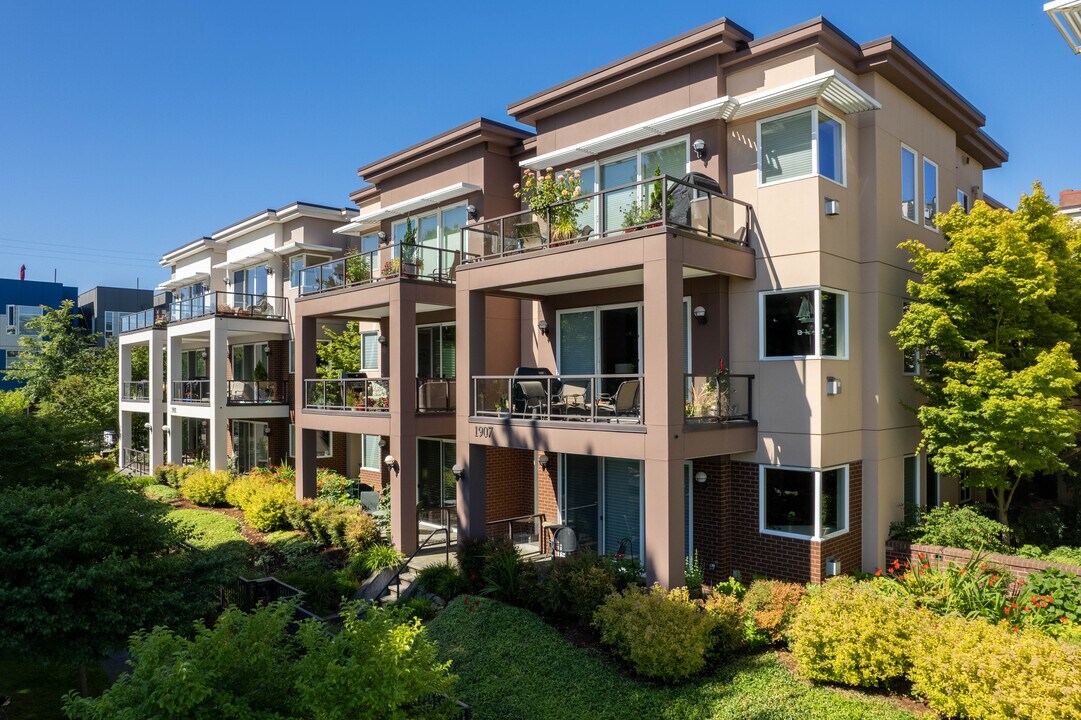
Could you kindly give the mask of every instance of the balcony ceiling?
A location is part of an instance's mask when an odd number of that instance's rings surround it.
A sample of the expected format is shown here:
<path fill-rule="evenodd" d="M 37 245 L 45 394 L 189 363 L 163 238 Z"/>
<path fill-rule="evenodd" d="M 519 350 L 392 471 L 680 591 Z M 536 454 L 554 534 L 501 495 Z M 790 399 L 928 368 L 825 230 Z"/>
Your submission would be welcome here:
<path fill-rule="evenodd" d="M 1081 0 L 1055 0 L 1045 4 L 1043 9 L 1050 17 L 1064 38 L 1076 54 L 1081 54 Z"/>
<path fill-rule="evenodd" d="M 570 294 L 643 284 L 643 270 L 628 270 L 625 271 L 568 278 L 505 288 L 516 293 L 539 297 Z M 712 274 L 692 267 L 683 267 L 683 278 L 701 277 Z"/>
<path fill-rule="evenodd" d="M 390 309 L 389 305 L 384 304 L 366 308 L 335 313 L 334 317 L 340 318 L 359 319 L 377 319 L 390 317 Z M 453 309 L 452 306 L 441 305 L 425 303 L 417 303 L 414 311 L 418 314 L 432 312 L 443 311 Z"/>

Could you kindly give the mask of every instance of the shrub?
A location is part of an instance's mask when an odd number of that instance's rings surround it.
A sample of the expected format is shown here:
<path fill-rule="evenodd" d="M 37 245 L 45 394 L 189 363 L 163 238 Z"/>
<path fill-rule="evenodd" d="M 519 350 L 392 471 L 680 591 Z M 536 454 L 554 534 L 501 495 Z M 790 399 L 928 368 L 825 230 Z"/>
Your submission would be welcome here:
<path fill-rule="evenodd" d="M 228 486 L 225 492 L 225 499 L 228 504 L 244 510 L 253 496 L 260 490 L 270 485 L 269 478 L 254 472 L 237 478 Z"/>
<path fill-rule="evenodd" d="M 929 510 L 922 515 L 920 522 L 912 534 L 912 541 L 916 543 L 942 546 L 996 553 L 1009 553 L 1009 547 L 1003 539 L 1008 533 L 1007 527 L 981 514 L 971 506 L 958 507 L 945 503 L 940 506 Z"/>
<path fill-rule="evenodd" d="M 179 491 L 172 487 L 167 485 L 156 484 L 152 484 L 145 487 L 143 491 L 146 496 L 152 499 L 164 502 L 167 502 L 178 498 L 180 495 Z"/>
<path fill-rule="evenodd" d="M 363 570 L 370 575 L 385 569 L 398 567 L 404 560 L 404 555 L 392 546 L 380 544 L 374 544 L 359 552 L 355 560 L 359 568 Z"/>
<path fill-rule="evenodd" d="M 798 605 L 806 593 L 806 589 L 803 585 L 773 580 L 755 580 L 748 589 L 743 599 L 744 609 L 753 619 L 756 630 L 760 633 L 771 643 L 779 643 L 784 640 L 786 631 Z"/>
<path fill-rule="evenodd" d="M 857 583 L 854 579 L 839 577 L 812 589 L 799 605 L 788 630 L 789 645 L 802 674 L 814 680 L 864 687 L 881 686 L 903 677 L 910 666 L 913 638 L 919 631 L 916 612 L 904 606 L 899 599 L 879 594 L 869 583 Z"/>
<path fill-rule="evenodd" d="M 416 582 L 419 587 L 435 595 L 448 602 L 462 593 L 466 591 L 466 584 L 456 566 L 450 563 L 438 563 L 422 568 L 417 575 Z"/>
<path fill-rule="evenodd" d="M 283 511 L 286 523 L 293 528 L 307 533 L 318 546 L 323 547 L 337 546 L 352 552 L 357 552 L 373 544 L 379 538 L 379 531 L 373 518 L 358 507 L 345 507 L 307 500 L 291 500 L 285 504 Z"/>
<path fill-rule="evenodd" d="M 714 589 L 704 601 L 704 609 L 714 620 L 714 636 L 716 648 L 723 651 L 734 651 L 740 649 L 745 643 L 745 628 L 746 618 L 742 604 L 734 595 L 725 594 Z"/>
<path fill-rule="evenodd" d="M 157 484 L 167 485 L 171 487 L 177 488 L 182 478 L 181 473 L 182 467 L 171 464 L 164 464 L 153 469 L 153 476 Z"/>
<path fill-rule="evenodd" d="M 304 569 L 280 574 L 278 579 L 301 590 L 304 594 L 300 599 L 302 606 L 318 615 L 328 615 L 338 611 L 343 600 L 352 596 L 357 588 L 357 584 L 346 570 L 329 570 L 315 571 L 314 567 Z"/>
<path fill-rule="evenodd" d="M 620 577 L 614 567 L 603 558 L 587 551 L 561 558 L 555 558 L 541 584 L 540 605 L 544 612 L 554 615 L 575 617 L 587 626 L 593 619 L 594 613 L 607 597 L 617 592 L 617 583 Z"/>
<path fill-rule="evenodd" d="M 400 600 L 394 603 L 391 607 L 391 611 L 404 621 L 409 621 L 415 619 L 425 622 L 434 618 L 438 611 L 437 606 L 430 599 L 413 597 Z"/>
<path fill-rule="evenodd" d="M 225 493 L 232 480 L 231 476 L 225 471 L 199 470 L 188 475 L 180 482 L 180 491 L 183 496 L 195 504 L 206 506 L 218 506 L 226 504 Z"/>
<path fill-rule="evenodd" d="M 1011 577 L 1007 571 L 986 563 L 979 554 L 975 555 L 962 566 L 950 563 L 944 568 L 934 564 L 921 552 L 914 563 L 894 561 L 887 569 L 886 576 L 895 579 L 878 585 L 886 593 L 909 598 L 919 606 L 928 608 L 939 614 L 955 613 L 967 618 L 981 617 L 992 622 L 1002 620 L 1009 596 Z"/>
<path fill-rule="evenodd" d="M 686 588 L 678 588 L 669 592 L 658 584 L 648 591 L 632 586 L 622 593 L 610 595 L 596 611 L 592 624 L 600 630 L 602 642 L 612 647 L 617 655 L 631 663 L 637 672 L 646 677 L 667 680 L 683 680 L 700 672 L 706 665 L 706 654 L 714 647 L 712 634 L 714 623 L 712 616 L 703 611 L 701 605 L 691 601 Z"/>
<path fill-rule="evenodd" d="M 945 617 L 924 625 L 918 636 L 919 652 L 913 653 L 909 677 L 916 695 L 925 699 L 932 708 L 950 717 L 959 716 L 977 720 L 1042 720 L 1053 718 L 1064 720 L 1081 718 L 1081 650 L 1030 630 L 1015 631 L 1005 624 L 993 624 L 954 617 Z"/>
<path fill-rule="evenodd" d="M 286 507 L 293 501 L 293 490 L 287 486 L 277 485 L 267 485 L 258 489 L 248 497 L 243 508 L 247 523 L 257 530 L 267 532 L 282 529 L 288 526 L 286 515 Z"/>
<path fill-rule="evenodd" d="M 484 585 L 480 593 L 505 602 L 516 603 L 520 601 L 522 558 L 517 548 L 509 543 L 494 543 L 490 545 L 490 551 L 485 558 L 482 574 Z"/>
<path fill-rule="evenodd" d="M 1072 634 L 1074 629 L 1081 624 L 1081 577 L 1052 567 L 1029 575 L 1027 582 L 1019 583 L 1022 589 L 1002 613 L 1011 625 L 1034 627 L 1055 636 Z"/>
<path fill-rule="evenodd" d="M 1074 565 L 1081 565 L 1081 547 L 1059 546 L 1047 552 L 1042 559 L 1053 562 Z"/>
<path fill-rule="evenodd" d="M 492 541 L 484 538 L 461 538 L 458 545 L 457 560 L 462 576 L 468 585 L 468 592 L 478 592 L 483 586 L 482 578 L 485 559 L 490 550 Z"/>
<path fill-rule="evenodd" d="M 727 580 L 716 584 L 712 588 L 714 592 L 734 596 L 737 600 L 742 600 L 746 594 L 747 588 L 737 579 L 731 577 Z"/>
<path fill-rule="evenodd" d="M 357 504 L 351 492 L 354 485 L 354 481 L 332 470 L 321 468 L 317 470 L 317 488 L 316 499 L 327 503 L 342 504 Z"/>

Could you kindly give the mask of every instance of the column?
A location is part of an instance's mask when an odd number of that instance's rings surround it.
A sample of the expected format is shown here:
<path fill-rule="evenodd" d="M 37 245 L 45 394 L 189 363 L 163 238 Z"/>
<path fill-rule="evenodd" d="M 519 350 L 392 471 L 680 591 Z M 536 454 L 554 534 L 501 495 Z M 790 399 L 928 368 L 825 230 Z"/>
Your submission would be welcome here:
<path fill-rule="evenodd" d="M 120 424 L 119 431 L 120 439 L 118 443 L 118 447 L 117 466 L 123 468 L 127 463 L 128 459 L 125 451 L 132 447 L 131 441 L 133 426 L 132 420 L 133 413 L 121 409 L 120 414 Z"/>
<path fill-rule="evenodd" d="M 415 367 L 416 359 L 416 288 L 412 283 L 399 282 L 389 305 L 389 373 L 383 373 L 392 379 L 389 391 L 391 423 L 390 449 L 398 464 L 397 475 L 391 478 L 391 532 L 395 546 L 402 552 L 408 554 L 414 551 L 417 545 L 417 465 Z"/>
<path fill-rule="evenodd" d="M 124 467 L 126 460 L 126 452 L 131 446 L 132 441 L 131 430 L 131 418 L 130 414 L 121 409 L 119 413 L 119 431 L 117 441 L 117 467 Z M 124 399 L 124 388 L 126 383 L 130 381 L 131 373 L 131 367 L 132 345 L 120 343 L 119 348 L 118 389 L 119 403 L 118 408 L 123 406 Z"/>
<path fill-rule="evenodd" d="M 214 319 L 210 333 L 209 355 L 207 363 L 210 382 L 210 405 L 211 411 L 209 425 L 210 465 L 212 470 L 223 470 L 228 468 L 227 420 L 226 416 L 227 390 L 228 335 L 223 322 Z"/>
<path fill-rule="evenodd" d="M 459 284 L 456 296 L 457 360 L 457 463 L 463 467 L 463 480 L 457 483 L 457 507 L 460 537 L 484 537 L 486 533 L 487 507 L 486 502 L 486 446 L 470 444 L 471 430 L 469 419 L 472 410 L 473 376 L 485 374 L 486 297 L 483 292 L 471 291 Z M 462 282 L 463 274 L 458 274 L 458 282 Z"/>
<path fill-rule="evenodd" d="M 182 371 L 182 346 L 180 337 L 168 336 L 167 347 L 167 376 L 166 389 L 170 403 L 174 400 L 173 395 L 173 383 L 181 381 Z M 175 465 L 181 464 L 183 439 L 182 434 L 182 418 L 175 415 L 171 412 L 167 412 L 168 444 L 168 462 Z"/>
<path fill-rule="evenodd" d="M 303 428 L 303 409 L 305 401 L 305 379 L 316 378 L 316 335 L 317 321 L 315 317 L 298 315 L 294 327 L 294 387 L 295 447 L 296 483 L 295 494 L 298 499 L 315 497 L 317 491 L 316 476 L 316 431 Z"/>
<path fill-rule="evenodd" d="M 165 374 L 164 361 L 165 363 L 164 350 L 165 330 L 151 330 L 151 341 L 149 347 L 149 371 L 148 376 L 149 410 L 149 420 L 152 426 L 149 436 L 149 462 L 151 470 L 165 463 L 166 432 L 162 424 L 165 407 L 162 395 L 162 384 Z"/>

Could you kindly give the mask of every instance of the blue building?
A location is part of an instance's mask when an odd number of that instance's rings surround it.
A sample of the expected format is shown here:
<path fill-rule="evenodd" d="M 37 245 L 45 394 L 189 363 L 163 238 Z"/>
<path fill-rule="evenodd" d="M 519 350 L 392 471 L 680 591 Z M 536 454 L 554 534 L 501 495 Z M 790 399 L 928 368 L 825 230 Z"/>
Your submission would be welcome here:
<path fill-rule="evenodd" d="M 11 358 L 20 351 L 19 338 L 32 333 L 26 324 L 31 318 L 42 315 L 42 306 L 53 308 L 58 307 L 63 300 L 77 301 L 78 295 L 77 288 L 57 283 L 33 281 L 23 281 L 15 279 L 0 279 L 0 306 L 4 312 L 1 322 L 3 331 L 0 335 L 0 370 L 6 369 Z M 0 390 L 15 390 L 21 384 L 0 377 Z"/>

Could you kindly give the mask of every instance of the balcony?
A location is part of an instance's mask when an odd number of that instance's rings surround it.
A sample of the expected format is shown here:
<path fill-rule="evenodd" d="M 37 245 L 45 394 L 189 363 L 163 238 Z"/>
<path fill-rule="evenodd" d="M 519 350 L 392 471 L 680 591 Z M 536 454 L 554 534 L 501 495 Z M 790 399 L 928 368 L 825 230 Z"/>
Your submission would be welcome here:
<path fill-rule="evenodd" d="M 192 379 L 188 380 L 173 381 L 172 388 L 171 401 L 175 403 L 185 403 L 206 404 L 210 403 L 210 379 Z"/>
<path fill-rule="evenodd" d="M 228 404 L 233 405 L 278 404 L 289 402 L 284 395 L 283 384 L 279 381 L 262 381 L 234 380 L 228 382 Z"/>
<path fill-rule="evenodd" d="M 726 372 L 707 375 L 685 375 L 685 416 L 687 424 L 695 424 L 752 421 L 752 396 L 754 375 L 731 374 Z"/>
<path fill-rule="evenodd" d="M 135 381 L 124 382 L 122 385 L 121 399 L 127 401 L 134 401 L 149 402 L 149 380 Z"/>
<path fill-rule="evenodd" d="M 390 378 L 338 378 L 336 379 L 305 379 L 304 409 L 340 412 L 389 412 Z"/>
<path fill-rule="evenodd" d="M 749 204 L 727 197 L 712 190 L 669 176 L 659 177 L 609 189 L 537 211 L 527 210 L 464 226 L 466 247 L 480 252 L 466 257 L 463 262 L 522 256 L 529 253 L 591 241 L 614 238 L 627 233 L 654 229 L 661 231 L 674 230 L 695 235 L 706 241 L 747 246 L 752 209 Z"/>
<path fill-rule="evenodd" d="M 120 333 L 127 333 L 157 327 L 161 328 L 166 326 L 168 314 L 164 309 L 149 309 L 144 311 L 122 315 L 120 318 Z"/>
<path fill-rule="evenodd" d="M 281 320 L 287 319 L 288 307 L 286 298 L 261 294 L 238 293 L 225 291 L 217 291 L 194 297 L 175 301 L 169 305 L 168 322 L 177 322 L 213 316 Z"/>
<path fill-rule="evenodd" d="M 380 281 L 405 278 L 452 284 L 458 267 L 463 257 L 460 250 L 447 250 L 416 244 L 393 243 L 381 246 L 374 250 L 358 253 L 300 270 L 300 296 L 306 296 L 351 287 L 363 286 Z"/>
<path fill-rule="evenodd" d="M 641 425 L 644 389 L 644 377 L 639 374 L 604 374 L 600 375 L 555 375 L 477 376 L 473 378 L 473 416 L 532 420 Z"/>
<path fill-rule="evenodd" d="M 416 378 L 417 386 L 416 408 L 419 413 L 453 413 L 456 409 L 456 383 L 455 379 L 433 378 Z"/>

